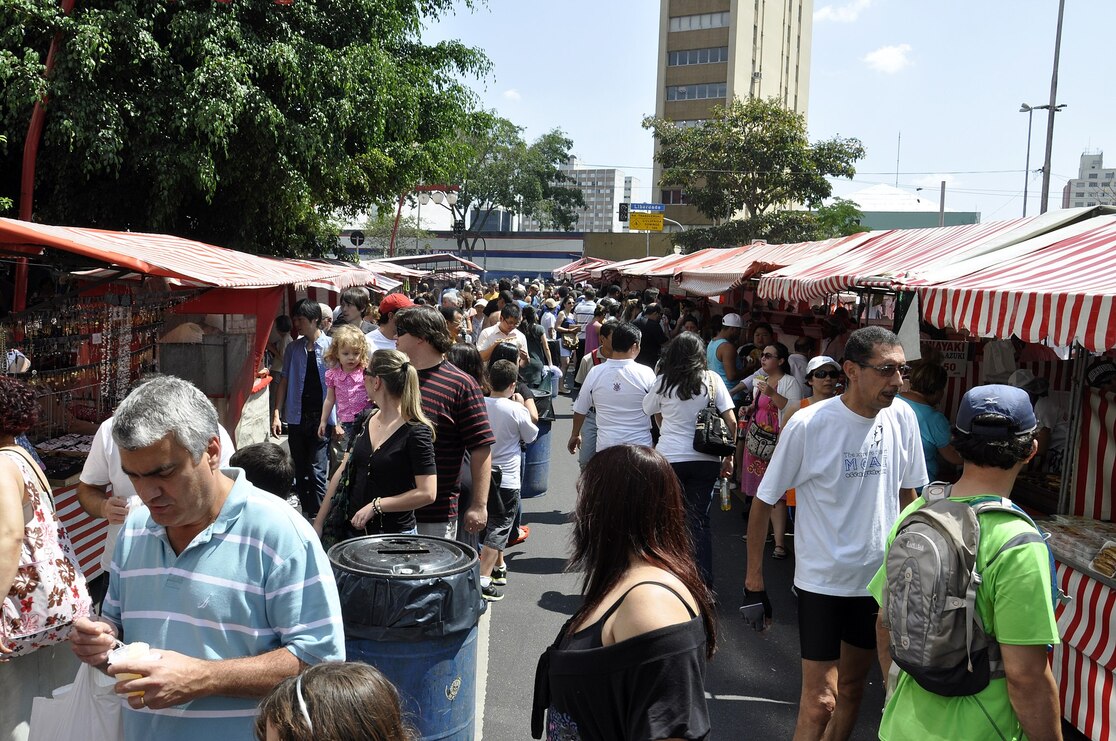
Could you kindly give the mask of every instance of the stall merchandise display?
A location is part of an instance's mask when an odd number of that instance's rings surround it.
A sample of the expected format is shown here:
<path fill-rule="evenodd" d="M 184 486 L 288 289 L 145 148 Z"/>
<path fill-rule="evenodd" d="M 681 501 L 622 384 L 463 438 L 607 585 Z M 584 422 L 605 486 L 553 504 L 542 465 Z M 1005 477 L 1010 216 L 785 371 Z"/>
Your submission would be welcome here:
<path fill-rule="evenodd" d="M 45 429 L 40 430 L 40 435 L 49 437 L 68 432 L 74 420 L 96 424 L 105 419 L 126 395 L 134 379 L 155 368 L 156 342 L 166 316 L 175 307 L 199 294 L 197 290 L 153 291 L 139 285 L 121 283 L 110 286 L 97 296 L 57 295 L 48 302 L 9 316 L 0 328 L 0 352 L 16 348 L 31 360 L 31 370 L 24 377 L 43 397 Z M 74 447 L 72 454 L 88 452 Z"/>
<path fill-rule="evenodd" d="M 1100 565 L 1104 565 L 1109 554 L 1116 557 L 1116 523 L 1101 521 L 1083 517 L 1064 515 L 1057 515 L 1040 524 L 1049 535 L 1049 543 L 1055 554 L 1056 558 L 1084 571 L 1092 571 L 1105 577 L 1112 577 L 1113 571 L 1106 572 L 1097 570 L 1092 564 L 1101 556 Z"/>

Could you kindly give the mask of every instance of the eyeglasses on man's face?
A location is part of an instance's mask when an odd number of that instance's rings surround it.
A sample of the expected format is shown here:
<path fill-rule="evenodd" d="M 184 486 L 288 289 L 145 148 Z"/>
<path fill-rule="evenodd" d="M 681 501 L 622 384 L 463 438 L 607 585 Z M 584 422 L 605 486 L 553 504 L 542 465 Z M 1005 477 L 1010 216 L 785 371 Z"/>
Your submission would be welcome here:
<path fill-rule="evenodd" d="M 897 371 L 901 377 L 905 378 L 910 374 L 911 366 L 907 364 L 889 364 L 877 366 L 859 362 L 856 364 L 864 368 L 869 368 L 873 370 L 883 378 L 891 378 Z"/>

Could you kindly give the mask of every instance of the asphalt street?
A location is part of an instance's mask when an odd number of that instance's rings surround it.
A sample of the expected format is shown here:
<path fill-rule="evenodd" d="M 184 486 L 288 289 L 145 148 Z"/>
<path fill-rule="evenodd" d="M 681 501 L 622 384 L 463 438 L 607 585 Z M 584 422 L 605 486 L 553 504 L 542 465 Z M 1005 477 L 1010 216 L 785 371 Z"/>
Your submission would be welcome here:
<path fill-rule="evenodd" d="M 503 601 L 492 604 L 485 618 L 488 639 L 483 714 L 483 738 L 487 741 L 516 741 L 530 738 L 530 715 L 535 667 L 539 657 L 580 602 L 578 576 L 564 571 L 569 544 L 569 517 L 574 505 L 578 463 L 564 448 L 570 432 L 570 398 L 557 398 L 554 408 L 559 417 L 552 430 L 549 488 L 546 495 L 524 501 L 524 522 L 531 527 L 530 539 L 507 552 L 509 579 Z M 790 591 L 794 558 L 783 561 L 766 560 L 768 590 L 773 602 L 775 626 L 761 634 L 746 628 L 736 611 L 741 601 L 746 525 L 741 516 L 742 504 L 736 501 L 731 512 L 713 511 L 715 574 L 719 598 L 719 650 L 708 666 L 706 685 L 715 739 L 753 738 L 785 739 L 791 737 L 798 708 L 800 665 L 794 597 Z M 876 739 L 883 695 L 878 668 L 873 669 L 854 739 L 861 741 Z"/>

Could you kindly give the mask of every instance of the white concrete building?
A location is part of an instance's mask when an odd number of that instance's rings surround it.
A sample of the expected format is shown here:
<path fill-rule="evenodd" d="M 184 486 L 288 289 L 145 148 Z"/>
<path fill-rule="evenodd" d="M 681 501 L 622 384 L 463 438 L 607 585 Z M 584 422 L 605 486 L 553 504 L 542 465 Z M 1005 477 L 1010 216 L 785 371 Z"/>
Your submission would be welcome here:
<path fill-rule="evenodd" d="M 1081 207 L 1100 205 L 1116 205 L 1116 168 L 1103 168 L 1103 151 L 1087 152 L 1081 154 L 1078 177 L 1067 182 L 1063 189 L 1062 208 Z"/>
<path fill-rule="evenodd" d="M 755 97 L 776 98 L 787 108 L 806 116 L 808 107 L 813 8 L 813 0 L 784 0 L 778 3 L 765 0 L 660 0 L 660 18 L 657 86 L 655 116 L 694 126 L 706 119 L 713 105 L 725 105 L 732 99 Z M 653 200 L 668 205 L 666 216 L 686 224 L 708 224 L 708 220 L 685 202 L 681 189 L 660 186 L 661 168 L 655 163 Z"/>
<path fill-rule="evenodd" d="M 612 168 L 594 168 L 581 165 L 576 158 L 571 158 L 570 162 L 558 168 L 573 181 L 564 184 L 581 189 L 585 207 L 578 211 L 578 220 L 575 229 L 580 232 L 619 232 L 627 230 L 627 223 L 619 221 L 618 210 L 620 202 L 631 202 L 632 188 L 639 189 L 639 179 L 625 176 L 623 170 Z M 522 218 L 519 222 L 519 231 L 539 231 L 543 228 L 536 219 Z"/>

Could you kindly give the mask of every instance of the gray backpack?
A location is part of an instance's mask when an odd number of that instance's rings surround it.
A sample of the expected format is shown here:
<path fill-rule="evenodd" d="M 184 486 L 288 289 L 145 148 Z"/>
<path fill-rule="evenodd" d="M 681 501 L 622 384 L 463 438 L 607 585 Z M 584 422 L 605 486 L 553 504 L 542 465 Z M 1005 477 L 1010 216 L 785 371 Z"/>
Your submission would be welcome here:
<path fill-rule="evenodd" d="M 925 690 L 943 696 L 969 696 L 984 690 L 991 679 L 1005 676 L 998 642 L 986 631 L 976 608 L 976 596 L 982 580 L 976 562 L 981 531 L 979 516 L 986 512 L 1005 512 L 1025 519 L 1034 529 L 1010 539 L 982 568 L 1008 549 L 1025 543 L 1046 542 L 1032 519 L 1009 500 L 991 496 L 966 503 L 949 500 L 950 485 L 936 482 L 925 487 L 923 497 L 928 503 L 904 518 L 886 555 L 886 582 L 881 605 L 882 624 L 890 630 L 890 653 L 895 663 Z"/>

